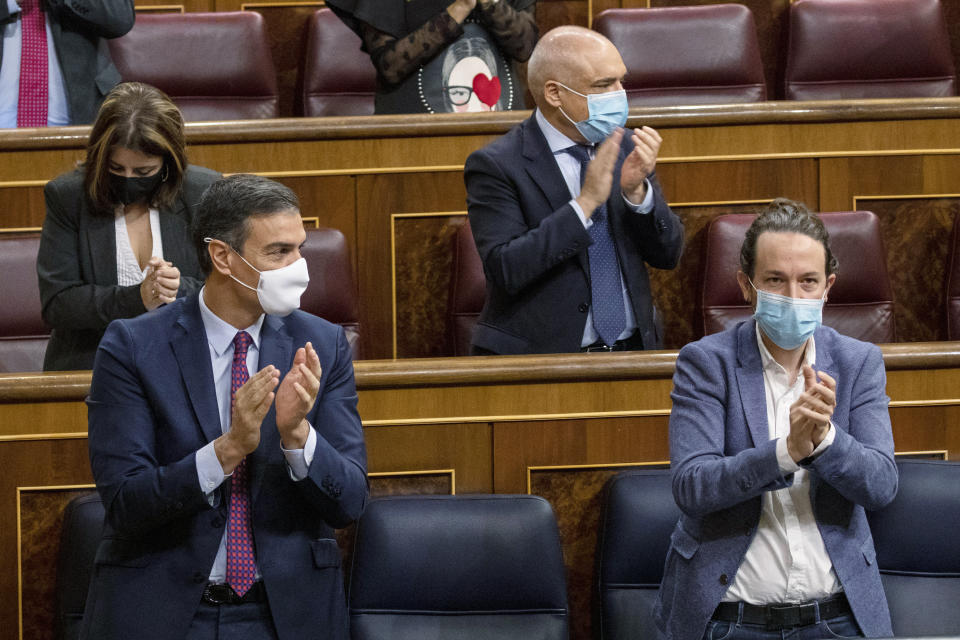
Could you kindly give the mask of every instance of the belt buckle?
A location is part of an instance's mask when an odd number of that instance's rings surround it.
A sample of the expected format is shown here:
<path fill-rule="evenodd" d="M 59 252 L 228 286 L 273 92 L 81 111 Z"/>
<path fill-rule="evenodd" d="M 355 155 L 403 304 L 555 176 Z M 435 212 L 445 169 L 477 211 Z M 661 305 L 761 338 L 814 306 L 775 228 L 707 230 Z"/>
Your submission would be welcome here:
<path fill-rule="evenodd" d="M 796 605 L 780 606 L 769 606 L 767 612 L 767 630 L 776 629 L 790 628 L 809 625 L 816 622 L 817 602 L 810 602 Z"/>
<path fill-rule="evenodd" d="M 585 351 L 589 353 L 600 352 L 609 352 L 613 351 L 613 347 L 604 344 L 597 346 L 590 346 L 586 347 Z"/>
<path fill-rule="evenodd" d="M 221 605 L 231 603 L 234 595 L 230 586 L 226 584 L 221 584 L 213 583 L 206 585 L 203 594 L 203 599 L 208 603 L 214 605 Z"/>

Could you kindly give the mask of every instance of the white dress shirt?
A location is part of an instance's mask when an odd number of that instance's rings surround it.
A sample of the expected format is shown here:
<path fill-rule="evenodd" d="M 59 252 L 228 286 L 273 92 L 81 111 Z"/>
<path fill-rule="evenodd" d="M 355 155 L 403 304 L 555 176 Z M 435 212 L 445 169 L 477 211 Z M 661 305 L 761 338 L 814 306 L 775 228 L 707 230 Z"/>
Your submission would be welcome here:
<path fill-rule="evenodd" d="M 791 384 L 787 371 L 772 357 L 757 330 L 757 339 L 762 361 L 770 439 L 777 439 L 776 454 L 781 472 L 785 475 L 794 474 L 793 484 L 789 487 L 764 493 L 758 530 L 747 551 L 733 582 L 723 597 L 724 601 L 742 601 L 754 604 L 797 603 L 824 598 L 842 590 L 816 522 L 810 498 L 810 473 L 795 463 L 788 453 L 786 439 L 790 429 L 790 407 L 805 390 L 802 371 Z M 815 340 L 810 337 L 804 353 L 804 363 L 815 368 L 816 354 Z M 827 435 L 814 451 L 813 456 L 818 455 L 834 442 L 835 428 L 831 422 Z"/>
<path fill-rule="evenodd" d="M 119 205 L 116 213 L 115 224 L 117 272 L 117 284 L 121 286 L 127 286 L 141 283 L 146 276 L 148 267 L 141 269 L 131 244 L 122 205 Z M 157 208 L 149 208 L 149 221 L 152 237 L 152 248 L 151 257 L 156 256 L 163 259 L 163 252 L 159 216 Z"/>
<path fill-rule="evenodd" d="M 226 433 L 231 427 L 231 375 L 234 349 L 233 342 L 238 330 L 212 312 L 204 302 L 205 286 L 199 293 L 199 307 L 208 342 L 222 433 Z M 224 472 L 211 441 L 196 453 L 196 464 L 199 483 L 211 506 L 215 506 L 219 495 L 216 490 L 228 476 Z M 311 424 L 304 449 L 283 450 L 291 478 L 296 481 L 306 477 L 314 455 L 317 439 L 316 433 Z M 253 338 L 247 352 L 247 368 L 252 377 L 259 369 L 260 336 L 264 317 L 262 314 L 252 326 L 243 329 Z M 225 583 L 226 569 L 226 528 L 216 558 L 210 572 L 209 582 Z M 259 566 L 256 574 L 260 578 Z"/>
<path fill-rule="evenodd" d="M 17 118 L 22 40 L 21 35 L 20 7 L 16 0 L 0 0 L 5 1 L 12 18 L 10 22 L 0 25 L 0 34 L 2 34 L 2 59 L 0 59 L 0 128 L 16 128 Z M 47 15 L 45 22 L 48 57 L 48 107 L 47 126 L 64 126 L 69 124 L 69 113 L 64 82 L 50 28 L 50 19 Z"/>
<path fill-rule="evenodd" d="M 580 195 L 581 185 L 581 162 L 565 151 L 570 147 L 581 143 L 572 140 L 549 123 L 538 108 L 535 112 L 536 121 L 545 137 L 571 194 L 570 204 L 580 219 L 585 229 L 589 229 L 593 224 L 592 220 L 588 219 L 576 199 Z M 625 329 L 616 339 L 624 339 L 631 336 L 638 327 L 621 267 L 621 280 L 626 319 Z M 638 205 L 631 202 L 623 195 L 623 200 L 629 209 L 641 215 L 649 214 L 654 209 L 653 189 L 647 179 L 644 200 Z M 593 324 L 592 304 L 587 315 L 581 347 L 591 345 L 600 338 Z M 614 185 L 618 190 L 620 185 Z"/>

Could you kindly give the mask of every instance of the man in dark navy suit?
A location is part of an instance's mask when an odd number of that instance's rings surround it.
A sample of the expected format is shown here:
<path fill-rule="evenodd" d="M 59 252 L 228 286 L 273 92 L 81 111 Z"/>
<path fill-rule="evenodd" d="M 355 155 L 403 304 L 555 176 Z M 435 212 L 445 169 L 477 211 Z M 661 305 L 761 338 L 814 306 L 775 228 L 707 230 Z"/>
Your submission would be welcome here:
<path fill-rule="evenodd" d="M 98 550 L 81 636 L 85 638 L 339 638 L 349 638 L 339 550 L 332 534 L 359 516 L 368 496 L 365 450 L 358 413 L 350 347 L 342 328 L 296 309 L 309 277 L 300 252 L 305 236 L 296 196 L 285 186 L 257 176 L 235 175 L 212 184 L 203 196 L 192 231 L 207 278 L 200 292 L 137 318 L 112 322 L 96 355 L 88 406 L 91 467 L 106 511 L 105 532 Z"/>
<path fill-rule="evenodd" d="M 537 45 L 528 64 L 529 87 L 538 106 L 533 116 L 467 159 L 465 170 L 470 224 L 487 279 L 487 297 L 472 341 L 474 354 L 506 354 L 651 349 L 661 347 L 646 265 L 669 270 L 676 266 L 683 248 L 683 224 L 667 205 L 653 174 L 662 138 L 650 126 L 626 131 L 627 103 L 621 82 L 627 71 L 617 50 L 603 35 L 581 27 L 561 27 L 548 32 Z"/>

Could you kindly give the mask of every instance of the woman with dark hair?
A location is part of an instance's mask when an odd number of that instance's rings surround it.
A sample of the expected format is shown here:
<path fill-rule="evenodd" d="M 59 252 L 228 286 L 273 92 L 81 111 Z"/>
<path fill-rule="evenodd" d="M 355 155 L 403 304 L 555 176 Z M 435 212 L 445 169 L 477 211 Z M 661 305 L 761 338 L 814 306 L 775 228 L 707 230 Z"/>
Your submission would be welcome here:
<path fill-rule="evenodd" d="M 525 88 L 517 73 L 517 63 L 527 61 L 538 38 L 535 16 L 535 0 L 334 0 L 325 3 L 359 36 L 377 71 L 377 90 L 375 98 L 375 114 L 523 109 Z"/>
<path fill-rule="evenodd" d="M 187 165 L 183 119 L 177 106 L 160 90 L 138 82 L 118 84 L 105 98 L 91 131 L 84 160 L 76 169 L 49 182 L 44 189 L 46 210 L 37 262 L 43 318 L 53 329 L 44 360 L 44 371 L 91 369 L 97 346 L 110 320 L 136 316 L 198 289 L 202 283 L 202 273 L 188 232 L 194 209 L 206 187 L 220 177 L 216 171 Z"/>

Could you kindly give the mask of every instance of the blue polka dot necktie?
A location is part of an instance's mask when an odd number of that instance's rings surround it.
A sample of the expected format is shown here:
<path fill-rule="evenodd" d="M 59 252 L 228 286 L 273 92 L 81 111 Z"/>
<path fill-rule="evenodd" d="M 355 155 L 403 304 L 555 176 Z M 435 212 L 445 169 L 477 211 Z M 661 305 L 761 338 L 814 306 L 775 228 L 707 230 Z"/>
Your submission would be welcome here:
<path fill-rule="evenodd" d="M 588 248 L 593 324 L 601 340 L 608 346 L 612 346 L 626 328 L 626 316 L 620 267 L 607 213 L 606 203 L 602 203 L 593 213 L 590 219 L 593 223 L 588 230 L 592 243 Z M 580 162 L 580 182 L 582 187 L 590 159 L 590 147 L 583 145 L 575 145 L 564 150 Z"/>
<path fill-rule="evenodd" d="M 246 457 L 235 469 L 231 479 L 231 491 L 227 529 L 227 558 L 226 581 L 238 595 L 242 596 L 254 583 L 256 576 L 256 567 L 251 520 L 251 507 L 249 493 L 249 482 Z M 246 331 L 239 331 L 233 340 L 234 354 L 231 375 L 231 416 L 235 393 L 250 378 L 246 360 L 248 348 L 253 339 Z"/>

